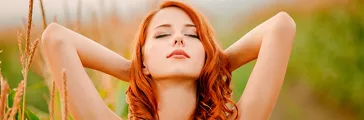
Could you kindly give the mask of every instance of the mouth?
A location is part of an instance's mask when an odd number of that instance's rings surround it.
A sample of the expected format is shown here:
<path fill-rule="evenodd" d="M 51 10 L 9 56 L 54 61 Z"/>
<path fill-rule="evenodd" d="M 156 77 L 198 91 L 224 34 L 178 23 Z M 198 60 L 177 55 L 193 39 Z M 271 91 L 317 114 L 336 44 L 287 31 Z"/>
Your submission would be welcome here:
<path fill-rule="evenodd" d="M 191 58 L 190 57 L 184 50 L 180 49 L 177 49 L 172 52 L 167 56 L 165 57 L 167 58 L 171 58 L 171 57 L 179 59 L 187 58 Z"/>

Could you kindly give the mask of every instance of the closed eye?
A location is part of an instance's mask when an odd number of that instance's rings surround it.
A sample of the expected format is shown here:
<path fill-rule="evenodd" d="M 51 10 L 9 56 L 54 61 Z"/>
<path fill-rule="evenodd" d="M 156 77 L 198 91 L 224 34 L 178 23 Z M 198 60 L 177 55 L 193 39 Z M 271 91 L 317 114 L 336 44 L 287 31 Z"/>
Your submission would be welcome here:
<path fill-rule="evenodd" d="M 156 39 L 161 38 L 168 36 L 171 36 L 171 34 L 160 34 L 162 35 L 158 35 L 154 38 Z"/>
<path fill-rule="evenodd" d="M 185 34 L 185 36 L 189 36 L 190 37 L 199 39 L 199 36 L 198 35 L 190 34 Z"/>

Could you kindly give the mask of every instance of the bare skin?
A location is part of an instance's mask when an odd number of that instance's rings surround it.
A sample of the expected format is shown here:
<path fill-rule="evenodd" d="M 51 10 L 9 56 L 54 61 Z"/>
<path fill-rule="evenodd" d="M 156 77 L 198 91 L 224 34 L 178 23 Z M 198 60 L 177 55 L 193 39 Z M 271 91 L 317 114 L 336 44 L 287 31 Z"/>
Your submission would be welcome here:
<path fill-rule="evenodd" d="M 257 61 L 251 74 L 245 89 L 237 105 L 238 105 L 240 120 L 266 120 L 270 117 L 278 97 L 286 72 L 296 30 L 296 25 L 292 18 L 286 12 L 281 12 L 256 27 L 224 51 L 227 53 L 227 54 L 233 70 L 250 61 L 257 58 Z"/>
<path fill-rule="evenodd" d="M 196 80 L 197 80 L 204 64 L 205 56 L 205 51 L 201 40 L 192 36 L 197 35 L 197 30 L 193 22 L 187 14 L 181 9 L 174 7 L 168 7 L 160 10 L 154 15 L 149 24 L 147 30 L 146 42 L 143 46 L 143 54 L 144 74 L 150 75 L 156 84 L 156 89 L 158 97 L 158 115 L 161 120 L 186 120 L 192 115 L 196 105 L 197 84 Z M 176 49 L 183 50 L 190 58 L 179 58 L 175 56 L 167 57 Z"/>
<path fill-rule="evenodd" d="M 51 23 L 43 33 L 42 38 L 43 51 L 45 55 L 52 74 L 52 77 L 56 82 L 57 89 L 61 91 L 61 70 L 65 67 L 68 81 L 68 88 L 69 110 L 74 119 L 85 120 L 101 120 L 105 119 L 112 120 L 119 120 L 120 118 L 108 108 L 101 98 L 87 74 L 83 68 L 86 67 L 98 70 L 116 77 L 124 81 L 128 81 L 129 75 L 130 61 L 97 43 L 81 35 L 55 23 Z M 269 118 L 276 102 L 283 82 L 287 67 L 295 34 L 295 24 L 292 18 L 286 12 L 281 12 L 256 27 L 233 44 L 225 51 L 232 66 L 231 70 L 233 71 L 243 65 L 257 58 L 256 64 L 250 77 L 247 85 L 238 103 L 239 115 L 241 120 L 264 120 Z M 166 111 L 158 113 L 166 118 L 173 118 L 174 114 L 167 113 L 168 111 L 175 110 L 179 110 L 178 106 L 170 105 L 170 101 L 181 101 L 181 97 L 192 102 L 182 102 L 178 105 L 185 106 L 194 106 L 195 90 L 189 88 L 194 85 L 187 82 L 176 87 L 168 87 L 175 83 L 162 83 L 160 89 L 165 89 L 161 96 L 160 103 Z M 191 114 L 190 107 L 177 112 L 186 115 Z M 231 119 L 235 116 L 231 114 Z"/>

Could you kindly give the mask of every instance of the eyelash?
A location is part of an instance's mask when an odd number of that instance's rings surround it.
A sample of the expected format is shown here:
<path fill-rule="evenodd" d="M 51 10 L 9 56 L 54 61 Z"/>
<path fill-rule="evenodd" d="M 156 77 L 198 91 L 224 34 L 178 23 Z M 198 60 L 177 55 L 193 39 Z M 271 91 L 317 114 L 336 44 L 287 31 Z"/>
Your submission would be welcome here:
<path fill-rule="evenodd" d="M 198 35 L 190 34 L 185 34 L 185 35 L 190 37 L 199 39 L 199 36 Z"/>
<path fill-rule="evenodd" d="M 156 39 L 168 36 L 172 35 L 170 34 L 160 34 L 162 35 L 158 35 L 155 37 Z"/>
<path fill-rule="evenodd" d="M 171 34 L 161 34 L 163 35 L 158 35 L 155 37 L 156 39 L 168 36 L 171 36 Z M 185 36 L 189 36 L 190 37 L 199 39 L 199 36 L 198 35 L 188 34 L 184 34 Z"/>

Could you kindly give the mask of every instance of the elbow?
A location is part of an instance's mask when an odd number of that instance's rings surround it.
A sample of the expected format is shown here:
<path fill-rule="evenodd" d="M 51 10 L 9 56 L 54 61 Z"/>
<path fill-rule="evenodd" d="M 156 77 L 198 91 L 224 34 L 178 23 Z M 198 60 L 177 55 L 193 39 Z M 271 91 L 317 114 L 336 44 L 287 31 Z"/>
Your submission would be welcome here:
<path fill-rule="evenodd" d="M 275 32 L 276 30 L 276 33 L 284 35 L 288 37 L 291 37 L 293 39 L 295 35 L 296 31 L 296 26 L 295 22 L 291 16 L 287 13 L 283 11 L 281 12 L 279 12 L 276 16 L 275 26 L 273 28 Z"/>
<path fill-rule="evenodd" d="M 62 26 L 56 23 L 52 23 L 50 24 L 49 24 L 42 34 L 41 39 L 41 43 L 44 49 L 48 50 L 52 48 L 55 48 L 60 45 L 63 41 L 60 34 L 62 34 L 61 32 L 63 28 Z"/>

